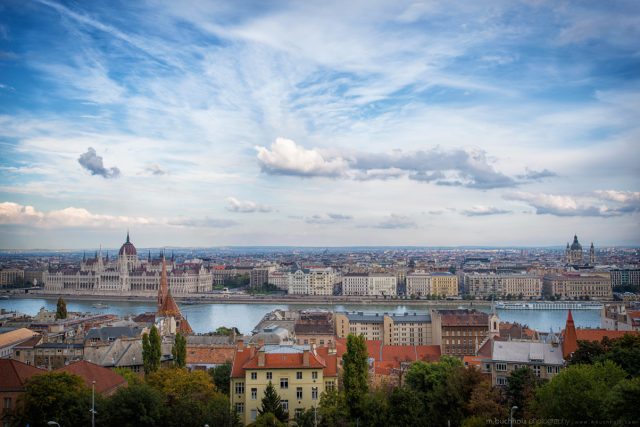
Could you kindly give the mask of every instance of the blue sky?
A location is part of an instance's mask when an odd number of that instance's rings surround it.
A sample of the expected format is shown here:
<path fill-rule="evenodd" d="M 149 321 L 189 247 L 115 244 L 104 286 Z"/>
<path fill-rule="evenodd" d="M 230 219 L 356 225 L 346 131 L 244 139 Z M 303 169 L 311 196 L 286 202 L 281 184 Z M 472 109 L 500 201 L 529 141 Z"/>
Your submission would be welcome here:
<path fill-rule="evenodd" d="M 66 248 L 117 247 L 128 227 L 139 246 L 302 245 L 561 245 L 575 234 L 599 245 L 640 244 L 640 3 L 634 1 L 588 2 L 533 1 L 447 2 L 234 2 L 108 1 L 8 0 L 0 5 L 0 246 L 6 248 Z"/>

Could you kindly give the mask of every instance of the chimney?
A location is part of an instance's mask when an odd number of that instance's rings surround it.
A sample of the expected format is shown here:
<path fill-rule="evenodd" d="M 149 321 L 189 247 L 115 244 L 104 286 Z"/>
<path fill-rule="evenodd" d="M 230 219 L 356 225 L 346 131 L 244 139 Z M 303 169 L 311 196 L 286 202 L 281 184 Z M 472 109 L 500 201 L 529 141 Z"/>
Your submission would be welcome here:
<path fill-rule="evenodd" d="M 249 348 L 250 352 L 250 358 L 253 358 L 255 356 L 255 352 L 256 348 L 254 346 L 250 346 Z"/>
<path fill-rule="evenodd" d="M 258 354 L 258 366 L 260 367 L 264 367 L 265 365 L 265 352 L 263 351 L 259 351 Z"/>
<path fill-rule="evenodd" d="M 262 348 L 264 346 L 265 342 L 263 338 L 260 338 L 258 341 L 258 348 Z"/>
<path fill-rule="evenodd" d="M 244 349 L 244 341 L 243 339 L 239 339 L 238 341 L 237 339 L 237 350 L 238 352 L 242 352 Z"/>
<path fill-rule="evenodd" d="M 303 366 L 305 367 L 309 367 L 310 365 L 310 353 L 308 349 L 305 349 L 303 352 Z"/>

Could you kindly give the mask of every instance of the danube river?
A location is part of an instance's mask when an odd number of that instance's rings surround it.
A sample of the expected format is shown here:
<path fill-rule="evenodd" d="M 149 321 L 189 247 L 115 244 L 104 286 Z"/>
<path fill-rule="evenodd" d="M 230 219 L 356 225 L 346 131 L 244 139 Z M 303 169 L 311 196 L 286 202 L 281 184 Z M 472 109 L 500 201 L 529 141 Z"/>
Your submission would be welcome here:
<path fill-rule="evenodd" d="M 205 304 L 185 305 L 179 303 L 181 309 L 196 333 L 210 332 L 221 326 L 235 326 L 243 333 L 248 334 L 266 313 L 275 309 L 311 309 L 316 308 L 337 311 L 357 311 L 369 313 L 406 313 L 427 313 L 428 307 L 424 305 L 400 304 L 352 305 L 344 304 L 309 306 L 311 305 L 281 304 Z M 502 321 L 518 322 L 540 331 L 558 331 L 564 328 L 567 315 L 567 310 L 497 310 L 498 314 Z M 108 301 L 108 308 L 93 308 L 93 302 L 67 299 L 67 307 L 68 311 L 85 312 L 112 313 L 121 317 L 155 311 L 155 304 L 151 301 Z M 35 298 L 37 299 L 20 299 L 0 300 L 0 309 L 35 315 L 41 307 L 55 311 L 56 299 Z M 600 326 L 599 310 L 577 310 L 572 313 L 577 327 L 596 328 Z M 481 310 L 488 311 L 488 307 L 482 307 Z"/>

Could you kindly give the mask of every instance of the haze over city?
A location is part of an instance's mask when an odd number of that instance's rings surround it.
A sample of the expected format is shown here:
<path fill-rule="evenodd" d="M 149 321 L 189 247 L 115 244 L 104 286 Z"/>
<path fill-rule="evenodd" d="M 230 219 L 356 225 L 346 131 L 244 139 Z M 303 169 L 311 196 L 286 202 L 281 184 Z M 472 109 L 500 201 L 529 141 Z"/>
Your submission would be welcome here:
<path fill-rule="evenodd" d="M 638 2 L 324 2 L 196 2 L 185 8 L 184 2 L 70 2 L 41 0 L 4 2 L 0 7 L 0 249 L 119 247 L 128 228 L 139 247 L 249 245 L 339 246 L 346 245 L 493 246 L 564 245 L 575 234 L 597 246 L 640 244 L 639 54 Z"/>

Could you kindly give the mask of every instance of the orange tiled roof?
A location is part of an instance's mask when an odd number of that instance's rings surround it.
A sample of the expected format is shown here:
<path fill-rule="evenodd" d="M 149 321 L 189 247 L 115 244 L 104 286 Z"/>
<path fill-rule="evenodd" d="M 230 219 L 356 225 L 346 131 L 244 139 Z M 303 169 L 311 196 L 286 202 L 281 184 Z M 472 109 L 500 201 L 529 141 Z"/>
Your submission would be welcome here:
<path fill-rule="evenodd" d="M 3 347 L 28 340 L 28 339 L 37 334 L 38 333 L 26 328 L 20 328 L 15 330 L 14 330 L 0 334 L 0 347 Z"/>
<path fill-rule="evenodd" d="M 309 352 L 309 366 L 305 367 L 303 363 L 303 353 L 269 353 L 265 354 L 265 363 L 263 367 L 258 367 L 258 350 L 254 348 L 246 348 L 236 350 L 233 361 L 231 377 L 236 378 L 243 378 L 246 369 L 295 369 L 322 368 L 325 377 L 337 376 L 338 368 L 338 354 L 329 354 L 329 348 L 323 347 L 316 349 L 316 354 Z"/>
<path fill-rule="evenodd" d="M 463 364 L 466 366 L 481 366 L 482 360 L 483 358 L 479 356 L 470 356 L 468 355 L 463 357 Z"/>
<path fill-rule="evenodd" d="M 610 339 L 615 339 L 623 337 L 626 333 L 635 334 L 640 334 L 636 331 L 616 331 L 601 329 L 576 329 L 577 340 L 597 342 L 602 341 L 606 336 Z"/>
<path fill-rule="evenodd" d="M 186 364 L 222 364 L 233 360 L 235 349 L 234 347 L 187 347 Z"/>
<path fill-rule="evenodd" d="M 23 391 L 25 382 L 35 375 L 46 373 L 46 370 L 40 369 L 12 359 L 0 359 L 0 391 Z"/>
<path fill-rule="evenodd" d="M 108 394 L 114 391 L 118 388 L 126 385 L 127 383 L 126 379 L 112 370 L 87 361 L 82 360 L 57 369 L 58 372 L 66 372 L 80 376 L 84 380 L 85 384 L 90 389 L 94 380 L 95 382 L 95 389 L 97 393 Z"/>

